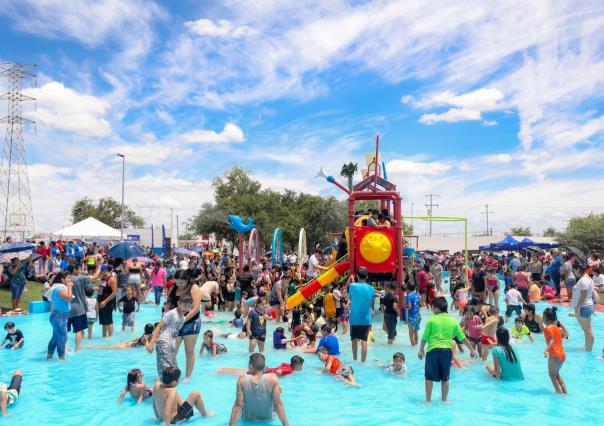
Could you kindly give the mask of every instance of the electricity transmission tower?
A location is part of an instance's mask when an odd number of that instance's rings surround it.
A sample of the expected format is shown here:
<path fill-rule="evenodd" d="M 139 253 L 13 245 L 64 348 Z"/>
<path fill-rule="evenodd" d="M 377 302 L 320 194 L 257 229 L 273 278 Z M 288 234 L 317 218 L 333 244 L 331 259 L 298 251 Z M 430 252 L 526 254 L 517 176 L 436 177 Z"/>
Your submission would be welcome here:
<path fill-rule="evenodd" d="M 25 64 L 0 63 L 0 75 L 8 80 L 8 91 L 0 96 L 0 99 L 7 101 L 7 115 L 0 119 L 0 123 L 6 123 L 6 134 L 3 154 L 0 165 L 0 216 L 3 221 L 3 234 L 5 240 L 8 235 L 21 241 L 34 235 L 34 223 L 24 141 L 22 131 L 24 124 L 31 124 L 35 122 L 22 117 L 22 102 L 27 101 L 32 101 L 36 99 L 22 94 L 22 79 L 36 76 L 30 71 L 37 65 Z"/>

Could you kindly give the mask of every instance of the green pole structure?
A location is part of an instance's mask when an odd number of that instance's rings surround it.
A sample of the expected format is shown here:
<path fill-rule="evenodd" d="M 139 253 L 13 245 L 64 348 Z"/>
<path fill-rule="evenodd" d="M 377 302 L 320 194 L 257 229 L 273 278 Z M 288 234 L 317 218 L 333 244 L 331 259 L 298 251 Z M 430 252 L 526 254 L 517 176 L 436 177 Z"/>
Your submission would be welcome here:
<path fill-rule="evenodd" d="M 465 256 L 466 276 L 467 278 L 467 270 L 469 266 L 468 247 L 468 223 L 467 218 L 459 217 L 437 216 L 403 216 L 401 220 L 408 219 L 429 220 L 433 221 L 450 222 L 464 222 L 464 252 Z"/>

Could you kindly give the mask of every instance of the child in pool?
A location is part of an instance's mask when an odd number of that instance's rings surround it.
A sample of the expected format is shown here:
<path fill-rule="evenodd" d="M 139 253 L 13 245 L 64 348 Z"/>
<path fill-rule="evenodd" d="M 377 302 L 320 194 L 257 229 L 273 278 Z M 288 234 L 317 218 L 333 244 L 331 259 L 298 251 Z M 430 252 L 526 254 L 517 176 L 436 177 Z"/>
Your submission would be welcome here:
<path fill-rule="evenodd" d="M 92 338 L 93 324 L 97 321 L 99 309 L 98 306 L 98 301 L 96 297 L 94 297 L 94 290 L 91 286 L 85 289 L 86 299 L 86 307 L 87 325 L 88 339 L 91 340 Z"/>
<path fill-rule="evenodd" d="M 24 341 L 24 336 L 21 330 L 17 329 L 14 322 L 7 322 L 4 326 L 4 330 L 7 331 L 7 335 L 0 345 L 6 349 L 16 350 L 23 347 Z"/>
<path fill-rule="evenodd" d="M 283 363 L 277 367 L 271 368 L 266 368 L 264 373 L 273 373 L 281 377 L 286 376 L 298 371 L 302 371 L 304 362 L 304 359 L 298 355 L 294 355 L 291 359 L 289 364 L 287 363 Z M 227 374 L 240 375 L 248 373 L 249 369 L 235 368 L 219 368 L 216 370 L 217 374 Z"/>
<path fill-rule="evenodd" d="M 397 352 L 393 354 L 392 360 L 392 364 L 390 366 L 386 367 L 386 371 L 394 375 L 406 376 L 408 371 L 407 367 L 405 363 L 405 355 L 401 352 Z"/>
<path fill-rule="evenodd" d="M 214 357 L 220 354 L 223 354 L 227 352 L 227 347 L 223 344 L 217 343 L 213 341 L 214 333 L 210 330 L 206 330 L 208 331 L 204 332 L 203 339 L 199 354 L 200 356 L 204 354 L 204 349 Z"/>
<path fill-rule="evenodd" d="M 454 302 L 453 300 L 454 307 L 458 309 L 461 317 L 463 314 L 463 312 L 468 302 L 468 289 L 464 282 L 459 282 L 456 287 L 454 294 Z"/>
<path fill-rule="evenodd" d="M 464 315 L 460 323 L 460 325 L 466 336 L 469 342 L 470 346 L 476 350 L 478 354 L 482 356 L 481 332 L 479 328 L 482 324 L 480 317 L 476 315 L 472 306 L 466 306 L 463 312 Z"/>
<path fill-rule="evenodd" d="M 150 397 L 152 393 L 151 389 L 142 381 L 144 376 L 140 369 L 135 368 L 129 371 L 127 375 L 127 384 L 126 386 L 118 398 L 118 402 L 122 402 L 127 393 L 130 393 L 131 396 L 137 400 L 137 404 L 139 404 L 146 398 Z"/>
<path fill-rule="evenodd" d="M 481 332 L 482 354 L 482 360 L 485 361 L 487 360 L 490 348 L 496 344 L 497 340 L 495 336 L 499 323 L 499 315 L 498 317 L 499 310 L 496 306 L 491 306 L 488 311 L 488 315 L 485 320 L 484 325 L 478 326 Z"/>
<path fill-rule="evenodd" d="M 122 331 L 125 331 L 126 326 L 130 327 L 133 333 L 135 329 L 135 305 L 137 305 L 136 311 L 140 311 L 140 304 L 139 300 L 135 297 L 133 293 L 132 286 L 128 286 L 126 289 L 126 293 L 117 303 L 118 308 L 120 312 L 123 312 L 122 317 Z"/>
<path fill-rule="evenodd" d="M 162 370 L 161 376 L 161 381 L 156 381 L 152 390 L 153 406 L 155 417 L 167 425 L 190 419 L 194 414 L 193 407 L 197 408 L 201 416 L 205 417 L 214 415 L 214 413 L 206 410 L 201 394 L 197 391 L 192 391 L 183 402 L 176 389 L 181 373 L 179 368 L 169 366 Z"/>
<path fill-rule="evenodd" d="M 154 330 L 154 325 L 150 323 L 146 323 L 144 330 L 144 333 L 141 337 L 129 340 L 124 341 L 121 343 L 115 345 L 87 346 L 82 346 L 82 349 L 88 349 L 99 350 L 103 349 L 114 350 L 133 349 L 140 348 L 144 347 L 149 340 L 150 340 Z"/>
<path fill-rule="evenodd" d="M 343 297 L 342 296 L 341 303 L 341 307 L 342 311 L 341 315 L 340 320 L 342 324 L 342 335 L 346 335 L 348 331 L 349 325 L 348 326 L 349 321 L 350 307 L 350 302 L 347 298 Z"/>
<path fill-rule="evenodd" d="M 524 380 L 523 374 L 519 358 L 512 347 L 509 343 L 510 335 L 507 329 L 502 327 L 498 328 L 496 333 L 497 339 L 497 346 L 493 347 L 492 354 L 494 364 L 485 366 L 489 375 L 496 379 L 503 380 Z"/>
<path fill-rule="evenodd" d="M 341 380 L 346 384 L 358 386 L 352 367 L 344 365 L 338 358 L 329 354 L 327 348 L 320 348 L 317 353 L 318 357 L 321 361 L 325 363 L 322 372 L 329 373 L 335 375 L 336 379 Z"/>
<path fill-rule="evenodd" d="M 244 322 L 242 318 L 241 319 L 242 315 L 240 310 L 236 310 L 234 313 L 234 319 L 231 321 L 229 322 L 231 323 L 233 327 L 240 329 L 243 328 Z"/>
<path fill-rule="evenodd" d="M 274 349 L 285 349 L 287 348 L 287 344 L 289 341 L 285 335 L 284 332 L 284 328 L 282 327 L 277 327 L 274 332 L 273 335 L 273 345 Z"/>
<path fill-rule="evenodd" d="M 543 321 L 545 325 L 544 334 L 547 347 L 544 351 L 544 357 L 548 358 L 548 370 L 549 376 L 557 394 L 567 394 L 566 384 L 560 375 L 560 370 L 566 358 L 566 355 L 562 343 L 562 338 L 568 335 L 567 331 L 562 324 L 557 320 L 556 307 L 549 307 L 544 310 L 543 315 Z"/>
<path fill-rule="evenodd" d="M 518 342 L 522 340 L 524 336 L 527 336 L 532 343 L 534 340 L 532 335 L 528 327 L 524 323 L 524 319 L 520 316 L 515 317 L 515 326 L 509 331 L 513 339 Z"/>

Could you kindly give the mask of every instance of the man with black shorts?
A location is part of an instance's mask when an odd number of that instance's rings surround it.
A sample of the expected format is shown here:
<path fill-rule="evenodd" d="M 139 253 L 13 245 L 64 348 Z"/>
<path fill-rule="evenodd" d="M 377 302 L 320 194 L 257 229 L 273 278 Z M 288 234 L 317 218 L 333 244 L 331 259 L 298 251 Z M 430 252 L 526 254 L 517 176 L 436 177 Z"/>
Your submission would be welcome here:
<path fill-rule="evenodd" d="M 431 398 L 433 382 L 441 382 L 442 397 L 442 401 L 446 401 L 448 396 L 450 371 L 452 360 L 452 349 L 453 339 L 457 342 L 460 352 L 463 352 L 462 342 L 469 348 L 472 358 L 477 356 L 474 350 L 469 344 L 458 322 L 453 318 L 447 314 L 448 304 L 447 300 L 440 296 L 435 298 L 432 304 L 432 308 L 434 315 L 428 319 L 421 342 L 420 349 L 418 353 L 419 359 L 426 358 L 425 365 L 425 384 L 426 402 L 431 402 Z M 428 346 L 426 355 L 424 351 L 427 342 Z"/>
<path fill-rule="evenodd" d="M 361 340 L 361 361 L 365 363 L 367 352 L 367 340 L 369 331 L 371 327 L 371 304 L 373 296 L 376 294 L 374 287 L 365 282 L 368 278 L 368 270 L 364 267 L 360 267 L 357 273 L 357 278 L 360 282 L 352 282 L 348 287 L 348 292 L 351 300 L 350 315 L 350 330 L 352 345 L 353 359 L 357 361 L 358 343 Z"/>

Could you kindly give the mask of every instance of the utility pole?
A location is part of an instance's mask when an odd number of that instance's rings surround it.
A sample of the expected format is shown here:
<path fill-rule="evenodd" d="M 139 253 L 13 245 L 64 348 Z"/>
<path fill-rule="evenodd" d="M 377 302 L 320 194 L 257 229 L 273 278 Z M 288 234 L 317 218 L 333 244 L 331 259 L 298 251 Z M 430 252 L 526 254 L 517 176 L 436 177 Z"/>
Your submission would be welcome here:
<path fill-rule="evenodd" d="M 414 206 L 414 202 L 412 202 L 411 205 L 411 225 L 413 229 L 414 227 L 413 210 Z"/>
<path fill-rule="evenodd" d="M 483 214 L 486 216 L 486 235 L 489 236 L 489 215 L 494 213 L 493 211 L 489 211 L 489 207 L 488 204 L 485 204 L 485 211 L 480 213 Z M 492 236 L 492 232 L 491 230 L 491 234 Z"/>
<path fill-rule="evenodd" d="M 120 240 L 123 241 L 124 227 L 124 217 L 125 209 L 124 205 L 125 185 L 125 155 L 123 154 L 117 153 L 116 155 L 122 158 L 122 186 L 121 209 L 121 223 L 120 236 Z"/>
<path fill-rule="evenodd" d="M 3 237 L 11 236 L 24 240 L 34 235 L 34 221 L 29 182 L 25 146 L 22 131 L 23 125 L 35 123 L 22 116 L 22 102 L 27 101 L 34 101 L 35 99 L 22 93 L 22 79 L 35 76 L 31 71 L 36 65 L 30 64 L 8 63 L 0 63 L 0 76 L 8 79 L 8 91 L 0 95 L 0 99 L 7 101 L 8 116 L 0 118 L 0 122 L 6 124 L 6 135 L 3 153 L 0 164 L 0 194 L 2 198 L 0 202 L 0 213 L 3 217 L 4 222 Z"/>
<path fill-rule="evenodd" d="M 432 236 L 432 219 L 431 219 L 433 215 L 433 207 L 439 207 L 439 205 L 433 203 L 433 198 L 435 197 L 439 197 L 440 195 L 433 194 L 429 194 L 424 196 L 429 197 L 429 204 L 425 204 L 425 205 L 427 209 L 427 215 L 430 217 L 429 222 L 429 236 Z"/>
<path fill-rule="evenodd" d="M 176 236 L 177 244 L 180 236 L 179 233 L 179 215 L 177 212 L 176 217 Z"/>

